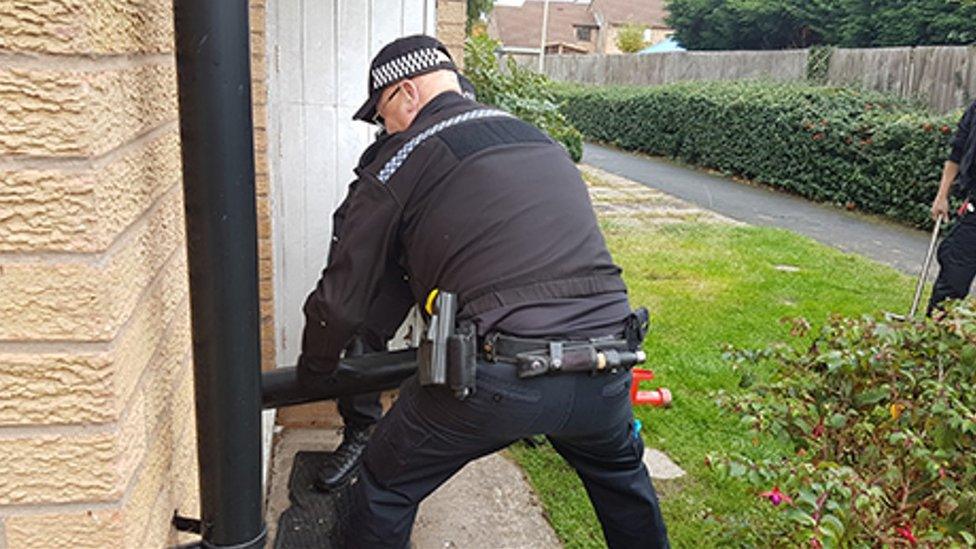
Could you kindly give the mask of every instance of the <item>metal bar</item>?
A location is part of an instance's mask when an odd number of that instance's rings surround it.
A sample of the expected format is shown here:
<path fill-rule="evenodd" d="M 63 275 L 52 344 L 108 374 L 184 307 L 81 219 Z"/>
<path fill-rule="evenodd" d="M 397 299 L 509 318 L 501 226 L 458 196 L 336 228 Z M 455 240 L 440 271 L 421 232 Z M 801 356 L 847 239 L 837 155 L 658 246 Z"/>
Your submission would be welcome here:
<path fill-rule="evenodd" d="M 233 547 L 243 549 L 264 547 L 266 534 L 262 509 L 260 371 L 256 217 L 249 52 L 248 4 L 247 0 L 173 0 L 188 258 L 192 321 L 200 491 L 202 548 Z"/>
<path fill-rule="evenodd" d="M 262 404 L 265 409 L 284 407 L 345 396 L 397 388 L 401 382 L 416 372 L 416 349 L 409 349 L 395 352 L 369 354 L 343 360 L 334 376 L 320 376 L 300 377 L 294 367 L 279 368 L 262 374 Z"/>
<path fill-rule="evenodd" d="M 910 319 L 914 318 L 916 315 L 930 267 L 936 246 L 943 218 L 941 216 L 937 218 L 932 234 L 929 246 L 917 284 L 911 308 L 908 317 Z"/>

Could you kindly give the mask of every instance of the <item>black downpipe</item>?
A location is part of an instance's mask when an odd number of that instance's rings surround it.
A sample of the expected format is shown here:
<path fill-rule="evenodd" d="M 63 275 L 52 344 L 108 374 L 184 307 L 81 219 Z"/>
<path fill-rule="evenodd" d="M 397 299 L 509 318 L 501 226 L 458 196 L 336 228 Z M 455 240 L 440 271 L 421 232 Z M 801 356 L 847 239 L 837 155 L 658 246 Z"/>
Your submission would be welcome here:
<path fill-rule="evenodd" d="M 202 535 L 202 547 L 246 549 L 264 547 L 266 534 L 262 511 L 260 350 L 256 220 L 249 53 L 248 0 L 174 0 L 174 9 L 187 241 L 191 298 Z"/>

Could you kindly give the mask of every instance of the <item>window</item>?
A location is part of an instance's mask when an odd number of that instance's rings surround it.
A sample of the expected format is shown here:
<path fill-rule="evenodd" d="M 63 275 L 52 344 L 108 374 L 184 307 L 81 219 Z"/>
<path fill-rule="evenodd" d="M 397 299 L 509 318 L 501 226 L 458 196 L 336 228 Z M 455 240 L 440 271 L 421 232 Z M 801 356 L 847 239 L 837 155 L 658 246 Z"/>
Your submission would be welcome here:
<path fill-rule="evenodd" d="M 650 42 L 652 39 L 652 30 L 650 29 L 644 29 L 643 34 L 643 40 L 646 44 L 646 42 Z"/>
<path fill-rule="evenodd" d="M 581 41 L 590 41 L 591 37 L 591 28 L 589 27 L 580 26 L 576 28 L 576 38 Z"/>

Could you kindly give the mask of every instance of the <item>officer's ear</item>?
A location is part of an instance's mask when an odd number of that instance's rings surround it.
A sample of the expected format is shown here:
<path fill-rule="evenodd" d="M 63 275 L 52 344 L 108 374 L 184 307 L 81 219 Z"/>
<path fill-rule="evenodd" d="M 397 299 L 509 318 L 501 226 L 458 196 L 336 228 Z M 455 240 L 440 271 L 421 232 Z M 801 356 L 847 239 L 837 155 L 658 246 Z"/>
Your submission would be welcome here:
<path fill-rule="evenodd" d="M 412 80 L 408 79 L 403 81 L 401 84 L 405 105 L 409 113 L 414 113 L 420 110 L 421 96 L 420 90 L 417 84 Z"/>

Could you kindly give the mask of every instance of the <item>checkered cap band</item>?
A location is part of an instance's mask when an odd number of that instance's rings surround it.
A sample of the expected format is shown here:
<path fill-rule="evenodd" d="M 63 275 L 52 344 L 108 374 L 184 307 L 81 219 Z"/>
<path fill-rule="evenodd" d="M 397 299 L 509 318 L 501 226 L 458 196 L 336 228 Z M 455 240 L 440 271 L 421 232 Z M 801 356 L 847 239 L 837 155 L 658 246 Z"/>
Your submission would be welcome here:
<path fill-rule="evenodd" d="M 494 109 L 479 109 L 466 112 L 437 123 L 415 136 L 402 146 L 392 158 L 384 165 L 377 178 L 381 183 L 386 184 L 417 147 L 425 141 L 445 129 L 468 121 L 492 117 L 512 117 L 510 113 Z"/>
<path fill-rule="evenodd" d="M 442 64 L 453 64 L 449 56 L 439 49 L 433 48 L 426 48 L 412 51 L 379 66 L 372 70 L 372 87 L 373 91 L 381 89 L 392 83 Z"/>

